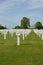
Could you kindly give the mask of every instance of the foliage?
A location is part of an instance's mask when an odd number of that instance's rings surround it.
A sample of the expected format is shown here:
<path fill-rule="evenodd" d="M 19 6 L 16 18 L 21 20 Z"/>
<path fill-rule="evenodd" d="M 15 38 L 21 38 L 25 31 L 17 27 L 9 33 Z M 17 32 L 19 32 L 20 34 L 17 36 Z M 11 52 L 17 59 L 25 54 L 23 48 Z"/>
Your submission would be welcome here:
<path fill-rule="evenodd" d="M 0 29 L 7 29 L 6 25 L 5 27 L 1 25 L 0 24 Z"/>
<path fill-rule="evenodd" d="M 20 29 L 20 26 L 15 26 L 15 29 Z"/>
<path fill-rule="evenodd" d="M 40 22 L 36 22 L 35 27 L 37 29 L 41 29 L 42 27 L 42 23 Z"/>
<path fill-rule="evenodd" d="M 42 28 L 43 30 L 43 25 Z"/>
<path fill-rule="evenodd" d="M 21 21 L 21 28 L 23 29 L 27 29 L 30 25 L 30 21 L 27 17 L 23 17 Z"/>

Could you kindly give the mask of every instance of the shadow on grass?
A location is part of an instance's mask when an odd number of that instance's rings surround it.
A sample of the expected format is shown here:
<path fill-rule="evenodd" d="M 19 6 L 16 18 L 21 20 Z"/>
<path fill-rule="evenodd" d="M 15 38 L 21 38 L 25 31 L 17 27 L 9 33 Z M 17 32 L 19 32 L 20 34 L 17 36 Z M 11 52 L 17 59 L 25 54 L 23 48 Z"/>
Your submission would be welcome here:
<path fill-rule="evenodd" d="M 27 46 L 32 46 L 32 44 L 22 44 L 20 45 Z"/>
<path fill-rule="evenodd" d="M 3 46 L 4 44 L 5 43 L 0 43 L 0 46 Z"/>

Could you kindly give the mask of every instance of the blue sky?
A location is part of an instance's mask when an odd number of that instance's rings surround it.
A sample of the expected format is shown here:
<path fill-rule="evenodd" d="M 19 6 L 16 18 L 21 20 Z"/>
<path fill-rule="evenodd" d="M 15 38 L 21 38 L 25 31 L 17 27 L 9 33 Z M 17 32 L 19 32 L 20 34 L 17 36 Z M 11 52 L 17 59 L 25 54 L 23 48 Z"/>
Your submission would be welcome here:
<path fill-rule="evenodd" d="M 1 24 L 8 27 L 8 28 L 12 28 L 16 26 L 16 25 L 20 25 L 20 22 L 23 17 L 25 17 L 30 18 L 30 22 L 32 26 L 33 25 L 38 21 L 41 21 L 42 25 L 43 23 L 43 0 L 0 0 L 0 24 Z"/>

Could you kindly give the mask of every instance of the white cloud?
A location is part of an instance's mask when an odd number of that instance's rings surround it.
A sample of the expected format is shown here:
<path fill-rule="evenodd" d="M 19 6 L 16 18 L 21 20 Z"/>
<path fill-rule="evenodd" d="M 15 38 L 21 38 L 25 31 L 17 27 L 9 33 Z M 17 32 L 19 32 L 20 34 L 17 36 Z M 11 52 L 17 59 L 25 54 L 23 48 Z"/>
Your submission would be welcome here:
<path fill-rule="evenodd" d="M 39 8 L 43 8 L 43 0 L 28 0 L 27 3 L 27 9 L 32 9 Z"/>
<path fill-rule="evenodd" d="M 11 9 L 13 6 L 15 8 L 19 6 L 17 5 L 19 5 L 25 1 L 26 0 L 5 0 L 5 2 L 1 3 L 0 6 L 0 13 L 2 13 L 6 11 L 7 10 Z"/>
<path fill-rule="evenodd" d="M 21 4 L 25 2 L 26 6 L 27 7 L 23 7 L 26 9 L 30 9 L 39 8 L 43 8 L 43 0 L 5 0 L 4 2 L 0 4 L 0 13 L 4 13 L 4 12 L 9 10 L 13 8 L 14 7 L 15 8 L 20 7 Z M 27 3 L 27 4 L 26 5 L 26 3 Z"/>

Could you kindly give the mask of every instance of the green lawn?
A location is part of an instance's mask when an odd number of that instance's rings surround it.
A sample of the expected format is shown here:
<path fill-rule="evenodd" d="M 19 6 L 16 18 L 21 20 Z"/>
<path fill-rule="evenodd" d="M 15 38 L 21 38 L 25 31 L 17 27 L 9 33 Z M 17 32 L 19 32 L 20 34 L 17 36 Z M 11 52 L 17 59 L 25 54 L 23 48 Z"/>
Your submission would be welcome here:
<path fill-rule="evenodd" d="M 21 37 L 20 35 L 21 39 L 20 38 L 21 42 L 20 46 L 17 46 L 17 45 L 16 41 L 17 43 L 16 39 L 16 35 L 14 33 L 14 37 L 12 39 L 9 33 L 7 35 L 7 39 L 5 40 L 4 41 L 3 36 L 4 35 L 0 34 L 0 65 L 43 65 L 43 42 L 39 36 L 38 36 L 33 32 L 32 32 L 24 39 L 26 40 L 22 40 L 22 34 Z"/>

